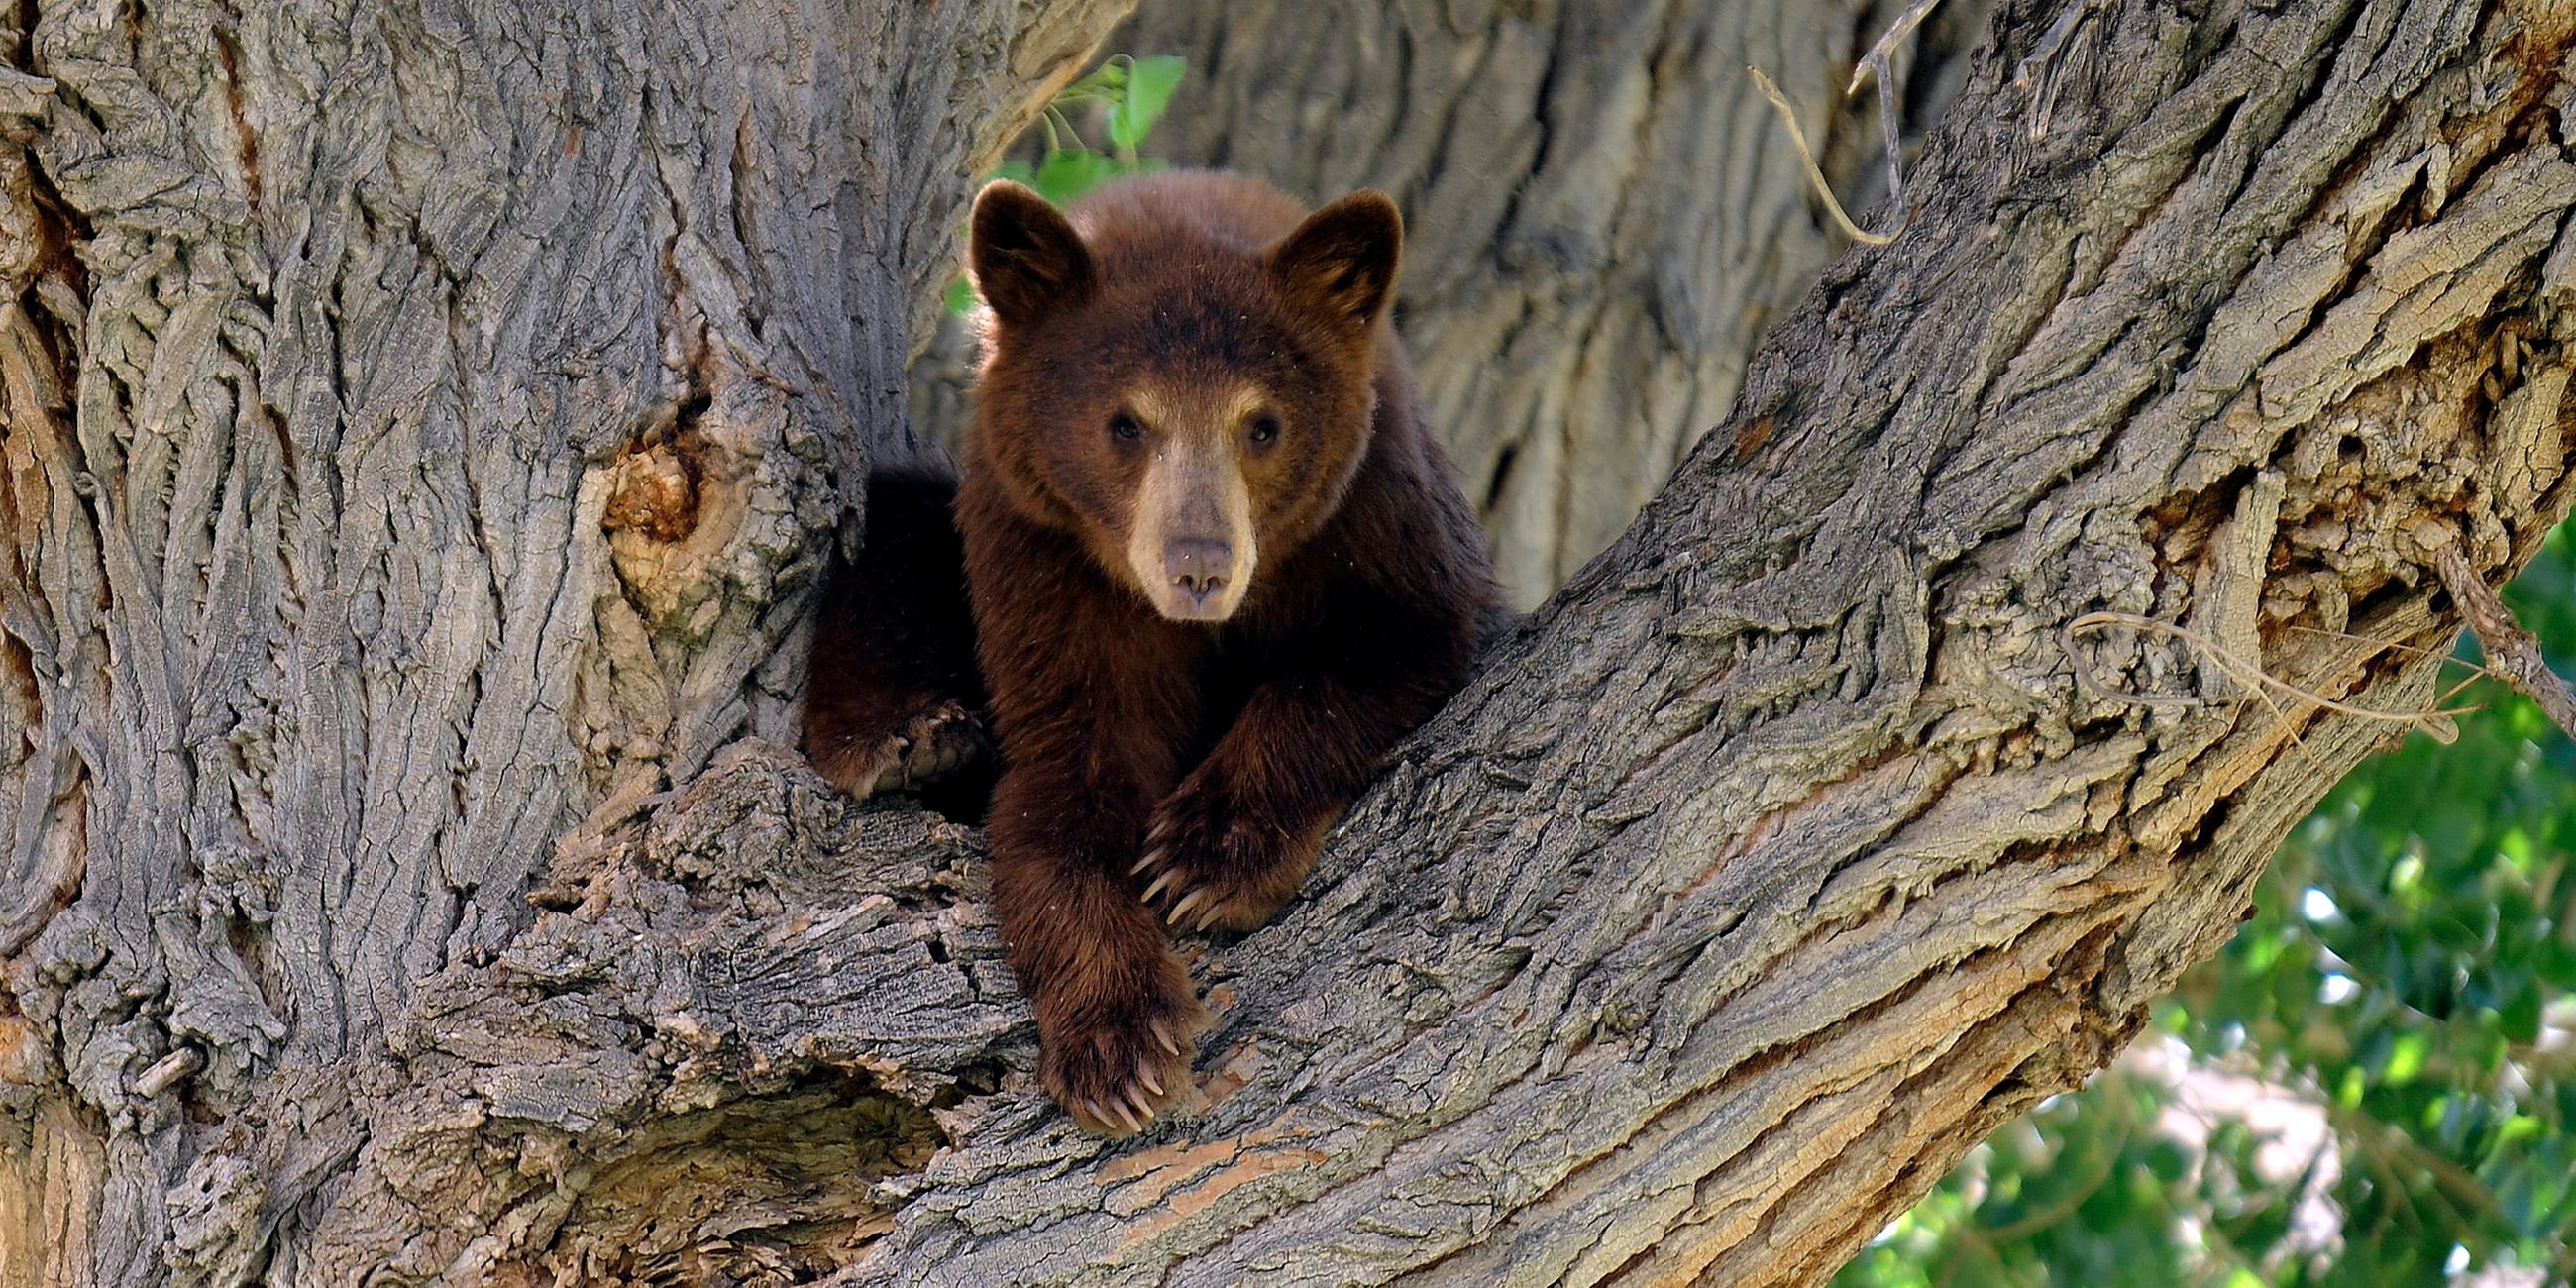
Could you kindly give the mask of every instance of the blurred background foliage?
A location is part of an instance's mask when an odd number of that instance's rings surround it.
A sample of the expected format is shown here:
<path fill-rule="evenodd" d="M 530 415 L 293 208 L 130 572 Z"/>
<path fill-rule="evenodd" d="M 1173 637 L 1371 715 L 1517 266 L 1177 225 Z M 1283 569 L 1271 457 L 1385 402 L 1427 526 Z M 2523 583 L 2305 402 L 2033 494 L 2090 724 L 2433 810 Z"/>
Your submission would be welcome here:
<path fill-rule="evenodd" d="M 2454 701 L 2476 705 L 2448 747 L 2420 734 L 2360 767 L 2292 834 L 2266 875 L 2252 916 L 2220 957 L 2196 969 L 2125 1058 L 2080 1094 L 2057 1098 L 1981 1147 L 1836 1279 L 1837 1288 L 2082 1284 L 2090 1288 L 2293 1285 L 2566 1285 L 2576 1276 L 2576 890 L 2576 749 L 2524 698 L 2481 678 Z M 2560 674 L 2576 674 L 2576 524 L 2560 530 L 2505 597 L 2548 646 Z"/>

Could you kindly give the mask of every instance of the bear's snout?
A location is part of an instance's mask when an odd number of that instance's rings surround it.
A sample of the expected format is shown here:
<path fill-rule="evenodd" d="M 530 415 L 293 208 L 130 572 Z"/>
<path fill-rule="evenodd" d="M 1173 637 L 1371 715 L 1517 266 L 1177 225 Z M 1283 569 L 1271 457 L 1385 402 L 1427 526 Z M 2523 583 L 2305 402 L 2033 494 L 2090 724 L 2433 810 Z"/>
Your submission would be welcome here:
<path fill-rule="evenodd" d="M 1232 547 L 1221 541 L 1198 539 L 1181 539 L 1167 542 L 1163 552 L 1163 571 L 1168 584 L 1177 590 L 1188 607 L 1212 617 L 1222 615 L 1209 611 L 1220 605 L 1222 592 L 1228 583 L 1233 557 Z"/>
<path fill-rule="evenodd" d="M 1229 619 L 1240 607 L 1253 574 L 1259 545 L 1247 482 L 1230 444 L 1215 434 L 1176 432 L 1160 443 L 1134 486 L 1124 552 L 1127 573 L 1158 614 L 1173 621 L 1210 623 Z"/>

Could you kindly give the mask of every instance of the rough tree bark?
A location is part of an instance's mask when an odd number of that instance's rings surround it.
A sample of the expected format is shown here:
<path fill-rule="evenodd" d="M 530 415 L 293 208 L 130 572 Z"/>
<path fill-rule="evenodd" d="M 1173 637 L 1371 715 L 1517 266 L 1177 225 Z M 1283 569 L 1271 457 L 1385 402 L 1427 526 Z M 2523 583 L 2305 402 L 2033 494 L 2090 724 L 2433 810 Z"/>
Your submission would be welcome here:
<path fill-rule="evenodd" d="M 2458 621 L 2433 569 L 2447 548 L 2501 579 L 2569 509 L 2576 290 L 2575 18 L 2549 0 L 2101 0 L 2024 88 L 2014 78 L 2065 5 L 2007 3 L 1915 175 L 1920 212 L 1895 246 L 1846 254 L 1764 345 L 1737 405 L 1623 538 L 1517 631 L 1336 832 L 1308 893 L 1275 925 L 1195 963 L 1222 1017 L 1201 1058 L 1203 1110 L 1115 1146 L 1079 1134 L 1028 1085 L 1028 1032 L 978 896 L 972 832 L 891 804 L 847 805 L 773 740 L 802 594 L 857 457 L 895 444 L 900 329 L 934 287 L 959 175 L 1109 15 L 951 1 L 843 15 L 678 12 L 522 26 L 50 6 L 1 101 L 27 136 L 5 337 L 9 780 L 0 1275 L 35 1283 L 831 1281 L 842 1283 L 1786 1283 L 1818 1280 L 1990 1129 L 2105 1062 L 2183 967 L 2224 941 L 2269 851 L 2326 787 L 2400 725 L 2235 690 L 2210 647 L 2360 708 L 2420 710 Z M 2172 623 L 2173 633 L 2066 629 L 2102 611 Z"/>
<path fill-rule="evenodd" d="M 802 660 L 790 641 L 867 457 L 903 447 L 903 364 L 946 273 L 969 185 L 1125 13 L 1126 0 L 795 0 L 757 4 L 519 0 L 412 3 L 51 0 L 14 6 L 4 74 L 9 300 L 0 321 L 6 476 L 0 495 L 0 777 L 11 803 L 0 874 L 0 1106 L 0 1282 L 397 1283 L 509 1264 L 551 1273 L 621 1235 L 618 1170 L 482 1194 L 434 1192 L 438 1146 L 475 1115 L 567 1125 L 585 1114 L 580 1078 L 647 1058 L 596 1029 L 588 1059 L 460 1073 L 439 1065 L 429 1031 L 521 986 L 500 959 L 535 942 L 530 885 L 742 736 L 782 735 Z M 794 1112 L 821 1094 L 823 1207 L 864 1193 L 845 1122 L 874 1103 L 815 1082 L 778 1092 Z M 846 1231 L 777 1240 L 784 1262 L 828 1267 Z M 765 1246 L 773 1221 L 674 1239 Z M 771 1198 L 747 1182 L 724 1193 L 726 1211 L 755 1212 Z M 522 1022 L 566 1010 L 531 999 Z"/>
<path fill-rule="evenodd" d="M 1150 149 L 1175 163 L 1239 167 L 1319 200 L 1366 185 L 1394 195 L 1411 222 L 1401 319 L 1434 426 L 1486 524 L 1499 578 L 1519 606 L 1533 606 L 1624 529 L 1686 451 L 1732 407 L 1756 344 L 1845 241 L 1819 212 L 1790 140 L 1745 70 L 1755 62 L 1786 87 L 1839 190 L 1860 210 L 1885 197 L 1876 94 L 1842 97 L 1856 61 L 1911 0 L 1622 0 L 1507 4 L 1484 0 L 1156 0 L 1110 35 L 1108 49 L 1186 57 L 1190 78 Z M 1950 101 L 1991 0 L 1950 0 L 1899 52 L 1909 140 Z M 915 373 L 915 420 L 944 442 L 962 431 L 973 352 L 965 327 L 951 319 Z"/>

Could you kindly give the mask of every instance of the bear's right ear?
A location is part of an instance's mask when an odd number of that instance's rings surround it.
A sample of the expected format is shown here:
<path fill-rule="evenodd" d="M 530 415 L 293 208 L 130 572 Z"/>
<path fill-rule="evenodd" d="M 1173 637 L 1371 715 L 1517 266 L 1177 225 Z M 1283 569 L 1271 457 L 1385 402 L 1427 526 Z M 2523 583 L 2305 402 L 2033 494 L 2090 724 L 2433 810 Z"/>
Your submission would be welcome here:
<path fill-rule="evenodd" d="M 1095 282 L 1092 258 L 1079 235 L 1062 214 L 1033 190 L 1006 179 L 986 185 L 974 203 L 970 227 L 970 268 L 977 291 L 1004 324 L 1026 325 L 1087 295 Z"/>

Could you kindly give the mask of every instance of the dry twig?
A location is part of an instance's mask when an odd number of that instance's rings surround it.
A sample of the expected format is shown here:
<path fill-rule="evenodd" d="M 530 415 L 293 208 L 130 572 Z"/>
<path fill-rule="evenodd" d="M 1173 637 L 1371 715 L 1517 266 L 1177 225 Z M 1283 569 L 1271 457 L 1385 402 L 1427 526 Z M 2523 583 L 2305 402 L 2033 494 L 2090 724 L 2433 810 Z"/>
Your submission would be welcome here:
<path fill-rule="evenodd" d="M 2264 701 L 2277 718 L 2285 718 L 2264 691 L 2280 694 L 2327 710 L 2364 719 L 2410 725 L 2447 744 L 2457 736 L 2451 721 L 2475 708 L 2436 708 L 2421 712 L 2388 712 L 2357 706 L 2272 676 L 2255 661 L 2246 659 L 2199 632 L 2183 626 L 2133 614 L 2100 611 L 2077 617 L 2061 628 L 2061 644 L 2066 650 L 2078 685 L 2092 697 L 2140 705 L 2185 707 L 2202 705 L 2204 698 L 2188 695 L 2152 695 L 2121 692 L 2106 685 L 2072 646 L 2078 635 L 2117 626 L 2166 635 L 2187 642 L 2240 687 Z"/>
<path fill-rule="evenodd" d="M 1889 187 L 1888 203 L 1892 214 L 1891 227 L 1902 227 L 1907 209 L 1904 198 L 1898 96 L 1892 62 L 1895 50 L 1930 14 L 1941 0 L 1917 0 L 1886 30 L 1858 64 L 1846 90 L 1847 97 L 1858 94 L 1866 82 L 1875 78 L 1879 91 L 1879 103 Z"/>
<path fill-rule="evenodd" d="M 2440 548 L 2435 555 L 2436 568 L 2449 595 L 2462 610 L 2469 628 L 2489 660 L 2487 672 L 2533 700 L 2561 730 L 2576 738 L 2576 691 L 2551 669 L 2537 639 L 2514 619 L 2509 608 L 2470 563 L 2463 544 L 2455 541 Z"/>
<path fill-rule="evenodd" d="M 1855 241 L 1873 246 L 1890 244 L 1894 236 L 1864 230 L 1852 221 L 1831 189 L 1794 115 L 1794 109 L 1773 81 L 1758 68 L 1749 65 L 1747 69 L 1758 87 L 1774 106 L 1787 128 L 1796 151 L 1805 169 L 1811 184 L 1821 197 L 1830 216 L 1841 230 Z"/>

